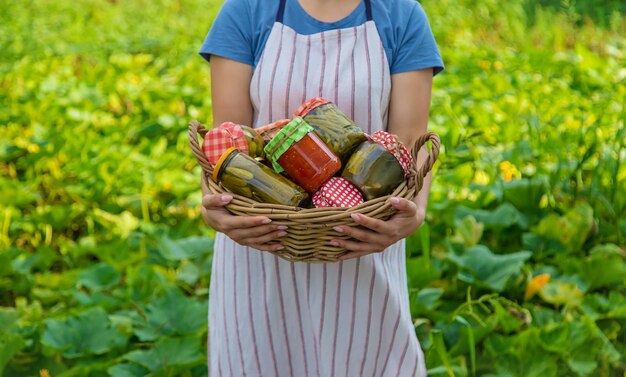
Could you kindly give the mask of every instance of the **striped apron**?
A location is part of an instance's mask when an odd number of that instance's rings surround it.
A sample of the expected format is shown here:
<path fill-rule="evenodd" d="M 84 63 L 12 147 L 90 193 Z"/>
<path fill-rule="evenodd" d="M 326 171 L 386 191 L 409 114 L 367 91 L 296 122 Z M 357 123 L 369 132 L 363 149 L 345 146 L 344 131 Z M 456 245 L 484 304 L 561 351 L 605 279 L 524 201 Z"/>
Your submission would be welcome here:
<path fill-rule="evenodd" d="M 218 232 L 215 242 L 209 301 L 209 376 L 288 377 L 314 376 L 319 377 L 352 376 L 426 376 L 424 358 L 414 330 L 409 307 L 405 261 L 405 242 L 401 241 L 382 252 L 355 259 L 334 263 L 312 264 L 286 261 L 272 255 L 242 246 Z M 308 98 L 322 96 L 332 101 L 368 133 L 386 129 L 391 82 L 389 68 L 382 43 L 372 18 L 370 0 L 365 0 L 367 21 L 359 26 L 302 36 L 282 23 L 285 0 L 281 0 L 276 19 L 252 79 L 250 93 L 254 107 L 254 126 L 258 127 L 280 118 L 290 118 L 295 110 Z"/>

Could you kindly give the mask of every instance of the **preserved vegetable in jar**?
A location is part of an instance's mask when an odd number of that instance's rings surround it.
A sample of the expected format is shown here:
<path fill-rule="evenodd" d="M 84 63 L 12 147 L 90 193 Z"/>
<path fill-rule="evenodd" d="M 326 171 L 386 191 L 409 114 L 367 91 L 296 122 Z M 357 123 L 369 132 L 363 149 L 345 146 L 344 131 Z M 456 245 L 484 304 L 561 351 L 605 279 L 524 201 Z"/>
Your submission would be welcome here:
<path fill-rule="evenodd" d="M 220 158 L 213 171 L 213 180 L 220 183 L 232 192 L 259 202 L 286 205 L 296 207 L 305 205 L 309 197 L 305 190 L 248 155 L 241 153 L 234 147 L 227 150 Z"/>
<path fill-rule="evenodd" d="M 315 193 L 322 184 L 341 169 L 341 161 L 312 130 L 314 129 L 300 117 L 295 117 L 290 123 L 283 127 L 279 133 L 266 145 L 265 150 L 267 157 L 272 163 L 275 170 L 279 173 L 283 171 L 295 182 L 311 194 Z"/>
<path fill-rule="evenodd" d="M 231 122 L 224 122 L 219 126 L 210 130 L 205 136 L 203 142 L 202 149 L 209 162 L 214 166 L 226 150 L 232 147 L 236 148 L 241 152 L 245 153 L 256 159 L 264 159 L 264 141 L 261 135 L 256 131 L 248 126 L 236 124 Z"/>
<path fill-rule="evenodd" d="M 336 105 L 321 97 L 316 97 L 307 101 L 298 109 L 294 115 L 302 117 L 307 123 L 313 127 L 316 133 L 341 160 L 344 165 L 357 147 L 368 138 L 362 128 L 340 110 Z"/>
<path fill-rule="evenodd" d="M 373 141 L 366 141 L 359 146 L 348 161 L 344 168 L 341 176 L 354 185 L 361 191 L 365 200 L 371 200 L 391 193 L 405 179 L 405 173 L 399 162 L 394 155 L 383 146 Z"/>

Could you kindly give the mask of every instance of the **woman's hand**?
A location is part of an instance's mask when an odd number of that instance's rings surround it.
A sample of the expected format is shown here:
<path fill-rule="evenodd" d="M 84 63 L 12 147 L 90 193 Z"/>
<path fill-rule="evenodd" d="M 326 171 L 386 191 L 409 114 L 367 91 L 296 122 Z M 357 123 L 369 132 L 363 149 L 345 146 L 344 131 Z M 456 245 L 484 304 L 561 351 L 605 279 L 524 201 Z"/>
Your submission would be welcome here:
<path fill-rule="evenodd" d="M 278 243 L 268 243 L 286 235 L 287 226 L 280 226 L 272 225 L 269 218 L 262 216 L 236 216 L 227 211 L 224 207 L 231 201 L 233 197 L 227 194 L 210 194 L 205 179 L 202 179 L 202 188 L 203 194 L 201 211 L 205 223 L 214 229 L 225 234 L 230 238 L 241 245 L 246 246 L 265 251 L 274 251 L 283 249 L 285 247 Z"/>
<path fill-rule="evenodd" d="M 337 231 L 350 236 L 357 241 L 336 239 L 330 241 L 331 245 L 345 248 L 350 251 L 339 259 L 341 260 L 354 258 L 377 252 L 381 252 L 391 245 L 415 232 L 419 226 L 423 223 L 425 216 L 425 209 L 420 207 L 414 202 L 401 198 L 390 198 L 391 205 L 397 209 L 397 212 L 390 220 L 384 221 L 358 214 L 352 214 L 353 220 L 366 229 L 348 226 L 340 226 L 333 228 Z"/>

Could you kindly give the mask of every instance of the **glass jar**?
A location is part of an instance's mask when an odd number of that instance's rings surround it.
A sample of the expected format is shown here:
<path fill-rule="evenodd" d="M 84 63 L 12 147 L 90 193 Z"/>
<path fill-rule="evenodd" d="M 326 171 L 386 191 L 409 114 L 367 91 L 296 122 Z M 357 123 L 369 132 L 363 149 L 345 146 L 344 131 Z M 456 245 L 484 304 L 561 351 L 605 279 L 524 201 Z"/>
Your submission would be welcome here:
<path fill-rule="evenodd" d="M 405 178 L 405 172 L 402 166 L 396 157 L 386 148 L 377 142 L 368 140 L 360 145 L 352 155 L 344 168 L 341 176 L 357 187 L 361 192 L 365 200 L 370 200 L 390 194 Z"/>
<path fill-rule="evenodd" d="M 267 157 L 272 163 L 275 170 L 280 173 L 284 171 L 292 180 L 311 194 L 315 193 L 322 184 L 341 169 L 341 161 L 317 135 L 313 132 L 313 128 L 300 117 L 295 117 L 290 123 L 283 127 L 279 133 L 266 145 L 265 150 Z"/>
<path fill-rule="evenodd" d="M 340 159 L 344 165 L 348 160 L 355 149 L 368 138 L 367 136 L 361 127 L 360 127 L 340 110 L 336 105 L 321 97 L 316 97 L 307 101 L 298 109 L 294 115 L 302 117 L 308 124 L 312 126 L 317 134 Z"/>
<path fill-rule="evenodd" d="M 264 146 L 264 141 L 261 135 L 256 131 L 250 127 L 229 122 L 224 122 L 221 125 L 210 130 L 204 137 L 202 149 L 209 162 L 214 166 L 227 149 L 234 147 L 240 151 L 249 155 L 254 158 L 261 160 L 265 157 L 263 148 Z"/>
<path fill-rule="evenodd" d="M 265 145 L 286 125 L 292 120 L 289 119 L 280 119 L 269 124 L 256 128 L 255 131 L 261 135 Z"/>
<path fill-rule="evenodd" d="M 232 147 L 225 152 L 220 158 L 213 171 L 213 180 L 220 183 L 231 192 L 262 203 L 281 204 L 296 207 L 303 206 L 309 198 L 307 193 L 302 188 L 246 154 L 239 152 L 236 148 Z"/>
<path fill-rule="evenodd" d="M 239 125 L 242 129 L 244 136 L 248 146 L 247 154 L 252 157 L 258 160 L 261 160 L 265 158 L 264 147 L 265 143 L 263 139 L 262 135 L 252 128 L 244 125 Z"/>

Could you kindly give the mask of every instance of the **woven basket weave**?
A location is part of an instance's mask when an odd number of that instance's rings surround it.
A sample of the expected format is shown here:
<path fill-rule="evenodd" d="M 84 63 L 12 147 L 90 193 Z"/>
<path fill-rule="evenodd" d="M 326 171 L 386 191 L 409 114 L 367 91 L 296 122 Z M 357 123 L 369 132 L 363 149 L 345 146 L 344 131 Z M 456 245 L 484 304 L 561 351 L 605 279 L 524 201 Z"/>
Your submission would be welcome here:
<path fill-rule="evenodd" d="M 432 147 L 424 164 L 420 167 L 413 166 L 406 180 L 398 186 L 392 194 L 367 201 L 360 205 L 350 208 L 333 207 L 329 208 L 301 208 L 274 204 L 260 203 L 245 197 L 231 193 L 225 188 L 211 179 L 213 168 L 204 155 L 198 137 L 204 138 L 208 130 L 196 120 L 189 123 L 189 139 L 192 150 L 202 170 L 210 192 L 214 194 L 229 193 L 234 199 L 225 207 L 234 215 L 265 216 L 272 220 L 272 224 L 288 226 L 287 235 L 280 238 L 280 242 L 285 249 L 270 252 L 288 261 L 317 262 L 333 262 L 346 253 L 345 249 L 327 244 L 332 239 L 350 239 L 347 235 L 337 232 L 332 228 L 341 225 L 358 226 L 351 217 L 352 214 L 360 214 L 382 220 L 388 219 L 396 211 L 389 202 L 390 197 L 401 197 L 412 201 L 422 187 L 424 178 L 432 168 L 439 154 L 440 142 L 437 134 L 429 132 L 419 138 L 411 150 L 412 157 L 417 163 L 417 154 L 426 142 L 431 141 Z"/>

